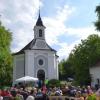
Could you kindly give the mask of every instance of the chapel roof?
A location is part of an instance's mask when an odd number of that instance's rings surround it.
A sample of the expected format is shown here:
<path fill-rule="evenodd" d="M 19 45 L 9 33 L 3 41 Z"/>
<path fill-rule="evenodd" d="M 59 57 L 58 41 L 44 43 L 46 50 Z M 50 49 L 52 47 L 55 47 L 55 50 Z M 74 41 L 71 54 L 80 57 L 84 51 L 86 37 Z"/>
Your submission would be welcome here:
<path fill-rule="evenodd" d="M 19 51 L 15 53 L 13 53 L 13 55 L 24 54 L 24 51 L 27 50 L 43 50 L 52 51 L 56 52 L 56 50 L 52 49 L 46 42 L 46 44 L 49 49 L 44 49 L 46 48 L 42 49 L 33 49 L 32 47 L 35 45 L 36 39 L 34 39 L 30 42 L 23 48 Z"/>

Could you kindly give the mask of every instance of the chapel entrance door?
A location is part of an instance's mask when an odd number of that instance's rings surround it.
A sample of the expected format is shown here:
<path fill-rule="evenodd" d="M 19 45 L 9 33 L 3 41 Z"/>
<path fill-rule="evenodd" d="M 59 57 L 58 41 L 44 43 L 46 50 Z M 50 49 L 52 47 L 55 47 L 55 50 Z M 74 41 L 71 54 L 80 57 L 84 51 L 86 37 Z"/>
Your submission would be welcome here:
<path fill-rule="evenodd" d="M 37 76 L 40 81 L 41 80 L 45 80 L 45 71 L 41 69 L 39 71 L 38 69 Z"/>

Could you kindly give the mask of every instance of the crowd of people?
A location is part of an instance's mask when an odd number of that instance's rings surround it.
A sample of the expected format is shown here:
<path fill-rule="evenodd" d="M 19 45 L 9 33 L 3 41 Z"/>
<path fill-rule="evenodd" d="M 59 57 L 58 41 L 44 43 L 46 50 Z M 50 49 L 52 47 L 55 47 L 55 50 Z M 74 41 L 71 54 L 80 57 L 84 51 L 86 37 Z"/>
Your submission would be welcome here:
<path fill-rule="evenodd" d="M 64 85 L 60 87 L 48 87 L 44 84 L 40 87 L 29 87 L 21 85 L 16 85 L 10 88 L 4 89 L 5 90 L 0 90 L 0 100 L 49 100 L 49 96 L 65 96 L 72 97 L 76 98 L 73 100 L 100 100 L 100 89 L 96 90 L 95 89 L 90 87 L 91 86 L 84 87 L 76 86 L 78 87 L 73 86 L 69 85 L 71 86 Z"/>

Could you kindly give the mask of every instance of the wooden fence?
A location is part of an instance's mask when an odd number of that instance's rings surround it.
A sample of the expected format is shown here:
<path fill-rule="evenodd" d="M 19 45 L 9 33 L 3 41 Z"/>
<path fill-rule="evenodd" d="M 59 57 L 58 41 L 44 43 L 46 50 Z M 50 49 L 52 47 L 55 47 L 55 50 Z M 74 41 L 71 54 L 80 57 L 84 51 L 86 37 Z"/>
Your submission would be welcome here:
<path fill-rule="evenodd" d="M 75 100 L 75 98 L 74 97 L 62 96 L 49 96 L 49 100 Z"/>

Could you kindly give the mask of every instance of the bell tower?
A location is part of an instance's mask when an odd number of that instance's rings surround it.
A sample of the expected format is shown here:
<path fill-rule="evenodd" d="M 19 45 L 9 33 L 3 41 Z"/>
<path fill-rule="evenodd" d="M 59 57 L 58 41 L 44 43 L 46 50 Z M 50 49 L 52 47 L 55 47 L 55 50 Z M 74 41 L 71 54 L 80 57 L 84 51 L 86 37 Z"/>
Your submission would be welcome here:
<path fill-rule="evenodd" d="M 40 12 L 39 10 L 39 15 L 35 26 L 34 27 L 34 39 L 40 39 L 45 40 L 45 28 L 46 28 L 43 24 L 42 20 L 41 19 Z"/>

